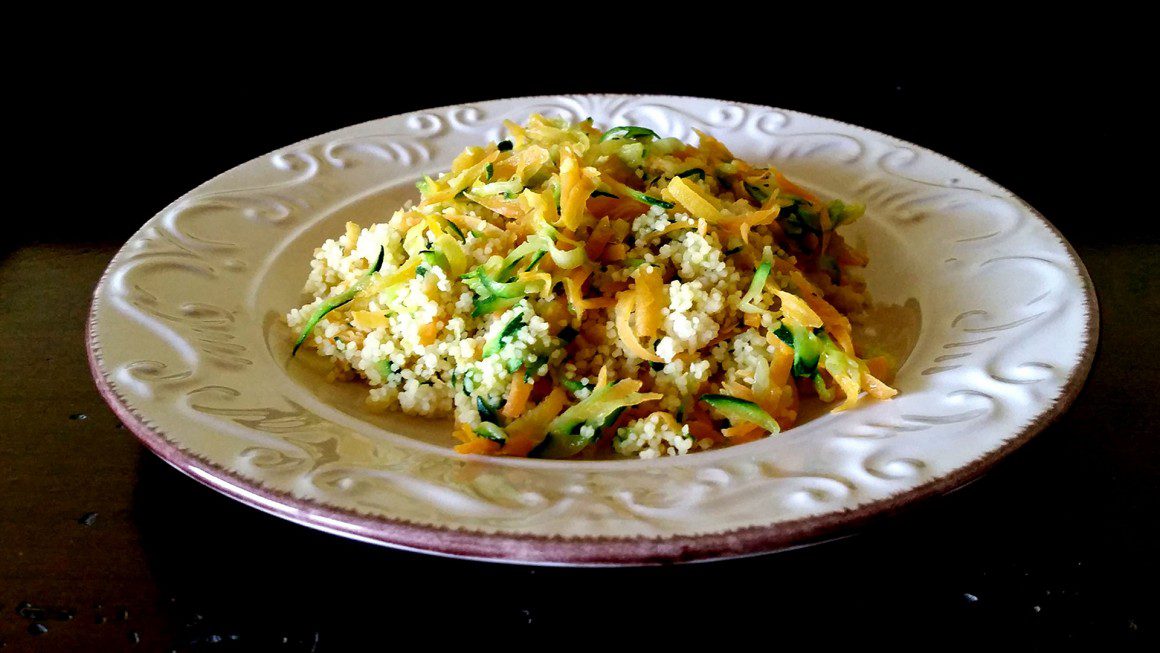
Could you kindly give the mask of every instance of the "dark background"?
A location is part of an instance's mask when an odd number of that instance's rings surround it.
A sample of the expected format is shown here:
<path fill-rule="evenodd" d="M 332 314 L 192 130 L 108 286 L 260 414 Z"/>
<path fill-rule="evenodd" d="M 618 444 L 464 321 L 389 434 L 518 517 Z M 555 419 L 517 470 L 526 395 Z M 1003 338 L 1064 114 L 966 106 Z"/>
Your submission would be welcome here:
<path fill-rule="evenodd" d="M 805 69 L 796 60 L 747 55 L 639 61 L 558 62 L 542 67 L 491 66 L 483 75 L 416 59 L 399 64 L 387 45 L 358 71 L 341 64 L 346 42 L 273 44 L 243 59 L 203 46 L 222 35 L 206 33 L 194 63 L 160 58 L 158 53 L 192 47 L 180 38 L 123 49 L 108 42 L 61 67 L 14 70 L 28 126 L 11 135 L 9 159 L 26 171 L 8 182 L 9 196 L 30 202 L 7 220 L 8 236 L 0 241 L 0 642 L 8 650 L 236 650 L 337 651 L 392 646 L 402 634 L 491 639 L 515 632 L 559 629 L 544 645 L 608 638 L 625 625 L 640 635 L 708 633 L 743 636 L 768 649 L 802 637 L 822 646 L 844 638 L 918 648 L 953 648 L 978 640 L 1043 649 L 1143 649 L 1155 644 L 1160 624 L 1157 602 L 1160 496 L 1157 387 L 1160 377 L 1157 201 L 1131 153 L 1152 137 L 1139 121 L 1148 78 L 1127 55 L 1090 40 L 983 61 L 972 55 L 987 39 L 930 56 L 924 69 L 898 57 Z M 232 502 L 184 477 L 145 451 L 109 412 L 92 386 L 82 348 L 90 292 L 108 260 L 139 225 L 182 193 L 221 171 L 291 142 L 345 125 L 426 107 L 515 95 L 600 91 L 702 95 L 797 109 L 876 129 L 942 152 L 998 181 L 1042 211 L 1074 245 L 1093 277 L 1101 305 L 1101 343 L 1089 383 L 1067 415 L 972 486 L 876 523 L 850 539 L 754 559 L 676 567 L 620 570 L 531 568 L 438 559 L 351 542 L 299 527 Z M 287 57 L 308 58 L 313 65 L 283 66 Z"/>

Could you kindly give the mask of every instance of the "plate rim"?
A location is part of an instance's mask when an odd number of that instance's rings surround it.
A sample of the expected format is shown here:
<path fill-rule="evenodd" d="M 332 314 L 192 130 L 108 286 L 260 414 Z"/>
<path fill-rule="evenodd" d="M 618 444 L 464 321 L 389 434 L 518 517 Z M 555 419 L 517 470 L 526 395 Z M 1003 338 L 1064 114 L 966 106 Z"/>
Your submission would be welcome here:
<path fill-rule="evenodd" d="M 483 561 L 541 565 L 586 566 L 630 566 L 744 557 L 800 547 L 839 537 L 899 511 L 925 504 L 929 499 L 971 483 L 1058 420 L 1068 410 L 1083 389 L 1099 346 L 1100 316 L 1098 297 L 1088 270 L 1075 249 L 1054 224 L 1028 202 L 978 170 L 931 149 L 870 128 L 797 110 L 709 97 L 654 94 L 592 93 L 564 93 L 470 101 L 392 114 L 316 134 L 242 162 L 200 183 L 160 210 L 159 214 L 200 188 L 254 161 L 318 138 L 380 120 L 491 102 L 551 99 L 557 97 L 665 98 L 699 100 L 793 113 L 851 127 L 937 157 L 970 171 L 999 188 L 1056 236 L 1077 272 L 1083 287 L 1085 344 L 1079 359 L 1063 384 L 1059 394 L 1014 435 L 975 459 L 921 485 L 852 508 L 780 522 L 705 533 L 658 536 L 571 536 L 489 532 L 413 522 L 324 504 L 314 499 L 266 487 L 185 448 L 154 427 L 113 388 L 103 367 L 96 331 L 99 298 L 118 250 L 94 287 L 85 332 L 85 347 L 91 373 L 100 395 L 126 427 L 153 453 L 183 474 L 241 503 L 310 528 L 361 541 L 409 551 Z M 154 219 L 147 219 L 126 244 Z"/>

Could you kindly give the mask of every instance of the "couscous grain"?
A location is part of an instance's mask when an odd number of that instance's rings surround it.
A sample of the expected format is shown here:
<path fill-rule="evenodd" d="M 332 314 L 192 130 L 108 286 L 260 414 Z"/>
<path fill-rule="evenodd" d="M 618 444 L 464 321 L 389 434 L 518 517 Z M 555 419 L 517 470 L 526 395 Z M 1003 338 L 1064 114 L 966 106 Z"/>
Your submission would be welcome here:
<path fill-rule="evenodd" d="M 734 157 L 723 144 L 703 133 L 696 147 L 633 125 L 600 131 L 589 120 L 576 125 L 535 115 L 524 126 L 509 123 L 510 141 L 465 149 L 445 175 L 420 181 L 421 202 L 398 209 L 388 220 L 365 228 L 349 222 L 341 235 L 316 249 L 304 290 L 312 299 L 285 317 L 298 342 L 333 362 L 333 379 L 366 381 L 370 408 L 427 416 L 454 416 L 460 453 L 557 457 L 615 455 L 651 458 L 753 440 L 793 425 L 803 393 L 852 407 L 862 392 L 888 399 L 895 391 L 873 375 L 853 344 L 849 317 L 867 307 L 868 298 L 856 270 L 867 262 L 836 230 L 859 217 L 862 208 L 837 201 L 824 202 L 769 167 L 755 167 Z"/>

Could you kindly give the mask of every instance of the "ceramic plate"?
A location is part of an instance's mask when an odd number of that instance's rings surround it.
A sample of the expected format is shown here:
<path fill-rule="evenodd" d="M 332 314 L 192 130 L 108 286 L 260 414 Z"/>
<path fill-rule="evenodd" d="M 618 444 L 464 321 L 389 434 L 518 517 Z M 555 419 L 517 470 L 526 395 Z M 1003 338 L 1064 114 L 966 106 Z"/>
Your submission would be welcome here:
<path fill-rule="evenodd" d="M 708 99 L 661 96 L 583 95 L 496 100 L 393 116 L 318 136 L 241 165 L 193 190 L 146 223 L 115 257 L 95 291 L 87 340 L 96 383 L 115 412 L 147 446 L 182 472 L 246 504 L 317 529 L 400 548 L 471 558 L 549 564 L 635 564 L 751 555 L 830 538 L 907 503 L 949 491 L 975 477 L 1059 416 L 1080 389 L 1097 343 L 1098 314 L 1090 280 L 1073 250 L 1036 211 L 996 183 L 941 155 L 870 130 L 791 111 Z M 570 461 L 466 457 L 454 454 L 446 425 L 400 415 L 370 415 L 361 408 L 365 391 L 354 385 L 328 385 L 311 366 L 289 356 L 289 334 L 281 317 L 299 301 L 312 250 L 351 220 L 364 224 L 385 220 L 403 201 L 417 197 L 415 179 L 444 170 L 465 146 L 502 138 L 502 120 L 523 121 L 532 111 L 610 125 L 633 124 L 691 141 L 694 127 L 714 135 L 747 161 L 772 163 L 818 194 L 866 203 L 867 213 L 849 232 L 870 251 L 866 278 L 876 302 L 909 307 L 921 323 L 912 351 L 896 379 L 899 397 L 811 420 L 781 435 L 739 446 L 660 460 Z"/>

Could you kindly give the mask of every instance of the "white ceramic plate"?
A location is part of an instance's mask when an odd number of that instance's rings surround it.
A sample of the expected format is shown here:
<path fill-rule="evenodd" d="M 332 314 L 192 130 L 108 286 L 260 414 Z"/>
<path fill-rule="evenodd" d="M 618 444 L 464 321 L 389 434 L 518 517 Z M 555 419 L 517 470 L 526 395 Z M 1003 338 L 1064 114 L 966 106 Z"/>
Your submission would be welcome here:
<path fill-rule="evenodd" d="M 748 555 L 825 539 L 903 504 L 951 490 L 973 478 L 1057 418 L 1075 396 L 1090 366 L 1098 329 L 1095 296 L 1083 265 L 1055 229 L 1020 199 L 980 174 L 933 152 L 866 129 L 795 112 L 715 100 L 677 97 L 584 95 L 496 100 L 389 117 L 318 136 L 241 165 L 186 194 L 144 225 L 114 258 L 95 292 L 87 342 L 96 383 L 118 416 L 158 455 L 192 477 L 249 505 L 315 528 L 390 546 L 470 558 L 561 564 L 633 564 Z M 922 326 L 915 349 L 895 380 L 898 398 L 820 417 L 773 438 L 683 457 L 592 462 L 466 457 L 455 454 L 443 426 L 399 415 L 371 416 L 361 409 L 362 388 L 331 385 L 290 354 L 284 312 L 298 305 L 311 251 L 350 219 L 365 225 L 386 219 L 414 190 L 419 175 L 444 170 L 463 147 L 501 138 L 504 118 L 521 122 L 534 111 L 605 125 L 636 124 L 691 141 L 695 127 L 714 135 L 747 161 L 771 163 L 820 194 L 866 203 L 867 215 L 851 229 L 869 249 L 868 283 L 877 302 L 918 301 Z"/>

